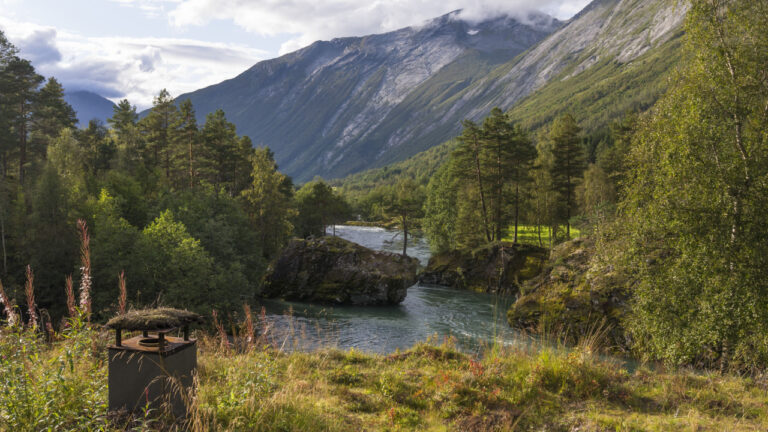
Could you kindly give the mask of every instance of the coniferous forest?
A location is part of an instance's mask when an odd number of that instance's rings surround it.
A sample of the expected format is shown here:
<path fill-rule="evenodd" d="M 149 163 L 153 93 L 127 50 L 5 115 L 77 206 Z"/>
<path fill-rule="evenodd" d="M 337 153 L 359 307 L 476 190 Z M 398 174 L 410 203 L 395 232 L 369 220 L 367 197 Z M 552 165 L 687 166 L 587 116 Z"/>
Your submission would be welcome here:
<path fill-rule="evenodd" d="M 481 120 L 464 120 L 455 138 L 405 160 L 338 179 L 319 178 L 298 185 L 279 168 L 272 150 L 240 134 L 221 108 L 199 118 L 191 101 L 160 91 L 143 114 L 128 99 L 119 100 L 105 125 L 95 119 L 81 126 L 57 78 L 41 76 L 0 31 L 0 430 L 563 430 L 766 430 L 768 417 L 768 0 L 691 0 L 675 51 L 676 56 L 655 96 L 641 86 L 627 91 L 627 99 L 641 93 L 645 105 L 612 103 L 627 110 L 600 111 L 592 94 L 568 106 L 549 107 L 569 81 L 562 80 L 533 93 L 512 110 L 490 109 Z M 316 290 L 329 299 L 318 316 L 358 303 L 342 301 L 340 291 L 367 278 L 347 274 L 369 257 L 335 238 L 337 225 L 374 227 L 398 239 L 397 250 L 374 262 L 376 283 L 409 258 L 420 241 L 428 243 L 431 257 L 418 276 L 396 275 L 396 283 L 419 282 L 484 293 L 505 327 L 526 338 L 522 345 L 497 342 L 468 351 L 454 336 L 424 335 L 423 341 L 402 351 L 375 353 L 329 345 L 301 348 L 309 317 L 291 321 L 295 303 L 286 303 L 288 322 L 272 320 L 263 306 L 284 266 L 306 286 L 327 271 Z M 107 320 L 126 311 L 163 306 L 186 309 L 205 317 L 193 330 L 199 347 L 199 364 L 193 390 L 184 395 L 185 417 L 149 407 L 120 415 L 107 411 Z M 602 98 L 619 101 L 624 93 L 616 89 Z"/>

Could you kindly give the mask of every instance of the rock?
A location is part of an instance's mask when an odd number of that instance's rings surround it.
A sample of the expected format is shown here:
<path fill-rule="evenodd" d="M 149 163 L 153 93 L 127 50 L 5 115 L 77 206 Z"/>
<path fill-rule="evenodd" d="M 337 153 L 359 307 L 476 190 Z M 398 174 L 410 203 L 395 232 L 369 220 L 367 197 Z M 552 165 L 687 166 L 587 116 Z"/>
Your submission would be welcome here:
<path fill-rule="evenodd" d="M 623 320 L 628 310 L 628 300 L 630 296 L 629 281 L 614 270 L 614 266 L 594 261 L 594 245 L 590 240 L 576 239 L 557 246 L 552 251 L 549 259 L 540 275 L 527 282 L 523 287 L 523 295 L 512 305 L 507 315 L 509 323 L 513 327 L 530 331 L 552 330 L 578 338 L 600 331 L 605 335 L 604 343 L 619 350 L 628 349 L 628 341 L 623 325 Z"/>
<path fill-rule="evenodd" d="M 484 292 L 495 292 L 509 294 L 516 294 L 521 283 L 538 275 L 547 259 L 548 253 L 546 249 L 527 245 L 503 245 L 494 244 L 469 251 L 455 251 L 434 255 L 430 259 L 427 267 L 419 277 L 420 283 L 447 286 Z"/>
<path fill-rule="evenodd" d="M 405 299 L 408 288 L 415 283 L 419 263 L 417 259 L 386 252 L 375 251 L 337 237 L 322 237 L 317 239 L 303 240 L 292 240 L 279 257 L 270 267 L 260 294 L 268 298 L 282 298 L 287 300 L 352 305 L 397 305 Z"/>

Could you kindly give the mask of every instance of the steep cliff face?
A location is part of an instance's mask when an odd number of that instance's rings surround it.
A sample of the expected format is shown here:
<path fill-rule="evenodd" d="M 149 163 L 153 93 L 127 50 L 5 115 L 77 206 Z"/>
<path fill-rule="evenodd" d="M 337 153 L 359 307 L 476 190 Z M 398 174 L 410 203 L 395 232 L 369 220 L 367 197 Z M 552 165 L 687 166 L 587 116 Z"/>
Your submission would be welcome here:
<path fill-rule="evenodd" d="M 405 159 L 455 136 L 463 119 L 481 120 L 495 105 L 507 110 L 547 84 L 565 81 L 588 74 L 591 68 L 611 63 L 630 64 L 639 57 L 662 46 L 679 33 L 687 8 L 684 0 L 596 0 L 565 25 L 543 14 L 532 14 L 523 20 L 505 17 L 474 24 L 459 20 L 456 14 L 448 14 L 420 27 L 412 27 L 385 34 L 317 42 L 303 49 L 276 59 L 259 63 L 236 78 L 180 97 L 192 99 L 201 117 L 218 108 L 223 108 L 242 134 L 249 135 L 256 144 L 271 146 L 282 169 L 300 182 L 317 175 L 334 178 Z"/>
<path fill-rule="evenodd" d="M 495 93 L 484 104 L 477 103 L 470 116 L 482 114 L 493 106 L 499 106 L 508 109 L 523 97 L 540 88 L 554 79 L 567 80 L 586 71 L 601 61 L 611 60 L 625 65 L 652 49 L 660 47 L 680 30 L 688 8 L 687 0 L 595 0 L 565 25 L 524 55 L 496 71 L 500 77 L 491 76 L 477 85 L 477 91 L 468 93 Z"/>
<path fill-rule="evenodd" d="M 276 59 L 259 63 L 236 78 L 180 97 L 179 101 L 190 97 L 201 119 L 209 112 L 222 107 L 241 134 L 249 135 L 257 145 L 268 145 L 273 149 L 281 168 L 301 182 L 319 174 L 328 177 L 337 177 L 369 167 L 386 154 L 393 152 L 406 157 L 449 138 L 451 132 L 430 124 L 430 119 L 448 111 L 455 95 L 485 76 L 493 68 L 510 60 L 541 40 L 562 24 L 558 21 L 544 14 L 530 14 L 522 24 L 518 19 L 503 17 L 479 23 L 462 22 L 454 13 L 436 19 L 420 27 L 412 27 L 385 34 L 320 41 L 300 50 Z"/>

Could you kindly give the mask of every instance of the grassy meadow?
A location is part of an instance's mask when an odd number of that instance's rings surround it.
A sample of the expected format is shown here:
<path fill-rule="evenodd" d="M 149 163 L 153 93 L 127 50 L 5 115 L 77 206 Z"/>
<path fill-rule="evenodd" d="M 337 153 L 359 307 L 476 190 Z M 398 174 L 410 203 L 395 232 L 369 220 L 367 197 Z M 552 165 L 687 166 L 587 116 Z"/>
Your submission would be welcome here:
<path fill-rule="evenodd" d="M 768 376 L 744 377 L 640 367 L 629 373 L 620 363 L 594 355 L 591 344 L 585 343 L 568 350 L 549 347 L 492 348 L 479 358 L 458 352 L 451 340 L 426 341 L 406 351 L 383 355 L 326 349 L 309 352 L 283 352 L 276 343 L 256 338 L 257 343 L 234 346 L 221 337 L 199 334 L 199 361 L 196 393 L 188 399 L 191 414 L 185 421 L 166 418 L 159 412 L 144 412 L 127 419 L 107 415 L 106 345 L 111 335 L 76 322 L 61 333 L 47 336 L 17 327 L 0 329 L 0 430 L 111 431 L 123 430 L 264 431 L 516 431 L 531 430 L 564 431 L 758 431 L 768 429 Z"/>
<path fill-rule="evenodd" d="M 518 243 L 525 244 L 540 246 L 539 237 L 539 229 L 534 225 L 518 225 Z M 548 247 L 552 236 L 552 228 L 541 226 L 541 244 L 544 247 Z M 512 242 L 514 239 L 514 226 L 510 226 L 505 237 L 502 240 L 506 242 Z M 571 238 L 577 238 L 581 236 L 580 230 L 572 226 L 571 229 Z M 564 238 L 566 227 L 563 225 L 558 228 L 558 238 Z"/>

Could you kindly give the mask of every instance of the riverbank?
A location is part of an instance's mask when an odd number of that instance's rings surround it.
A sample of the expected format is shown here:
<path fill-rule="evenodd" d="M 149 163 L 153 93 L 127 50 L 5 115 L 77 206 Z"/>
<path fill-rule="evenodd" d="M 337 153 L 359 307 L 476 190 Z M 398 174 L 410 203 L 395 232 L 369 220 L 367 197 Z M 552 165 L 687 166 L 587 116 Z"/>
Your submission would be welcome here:
<path fill-rule="evenodd" d="M 569 351 L 537 347 L 491 348 L 478 358 L 459 353 L 450 339 L 417 344 L 410 350 L 383 355 L 329 349 L 287 353 L 270 342 L 235 348 L 214 337 L 201 337 L 197 396 L 189 403 L 192 414 L 186 423 L 169 421 L 153 411 L 129 421 L 107 417 L 106 345 L 109 335 L 89 330 L 70 331 L 57 336 L 57 342 L 48 343 L 28 332 L 14 332 L 2 329 L 0 337 L 0 430 L 183 430 L 344 431 L 375 430 L 481 431 L 504 430 L 544 430 L 565 431 L 644 430 L 751 431 L 768 429 L 768 380 L 764 377 L 744 377 L 642 368 L 629 373 L 616 362 L 595 357 L 587 344 Z"/>

